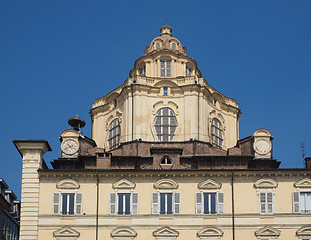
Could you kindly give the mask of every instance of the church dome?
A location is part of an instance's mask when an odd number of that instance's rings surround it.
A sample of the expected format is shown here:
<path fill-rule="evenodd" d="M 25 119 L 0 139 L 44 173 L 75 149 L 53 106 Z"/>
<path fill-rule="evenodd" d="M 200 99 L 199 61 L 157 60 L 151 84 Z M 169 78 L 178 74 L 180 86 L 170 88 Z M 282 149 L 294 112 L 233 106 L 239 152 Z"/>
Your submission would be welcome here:
<path fill-rule="evenodd" d="M 146 55 L 152 54 L 159 51 L 169 51 L 174 52 L 178 54 L 186 55 L 187 52 L 185 47 L 182 46 L 179 40 L 172 36 L 172 29 L 170 26 L 166 25 L 160 29 L 161 35 L 152 40 L 151 45 L 147 46 L 145 51 Z"/>

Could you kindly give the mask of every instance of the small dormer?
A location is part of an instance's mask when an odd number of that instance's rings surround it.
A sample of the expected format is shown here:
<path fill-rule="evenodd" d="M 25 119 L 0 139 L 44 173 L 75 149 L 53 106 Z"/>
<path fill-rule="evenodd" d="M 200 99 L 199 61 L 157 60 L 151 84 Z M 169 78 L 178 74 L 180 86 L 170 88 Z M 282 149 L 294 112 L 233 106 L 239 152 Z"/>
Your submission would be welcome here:
<path fill-rule="evenodd" d="M 5 181 L 1 178 L 0 179 L 0 193 L 4 199 L 6 194 L 5 193 L 6 189 L 8 189 L 8 186 Z"/>
<path fill-rule="evenodd" d="M 10 209 L 12 213 L 13 212 L 14 206 L 14 202 L 17 198 L 13 191 L 11 190 L 5 190 L 5 198 L 10 205 Z"/>

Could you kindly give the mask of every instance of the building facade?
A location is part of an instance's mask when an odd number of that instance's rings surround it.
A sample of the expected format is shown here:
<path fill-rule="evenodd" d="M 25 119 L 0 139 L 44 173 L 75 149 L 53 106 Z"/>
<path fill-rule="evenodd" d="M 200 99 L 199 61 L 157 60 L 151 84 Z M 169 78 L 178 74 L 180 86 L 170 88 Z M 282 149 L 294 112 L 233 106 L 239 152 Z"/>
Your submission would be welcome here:
<path fill-rule="evenodd" d="M 9 187 L 4 180 L 5 179 L 0 178 L 0 213 L 1 217 L 0 222 L 0 240 L 18 240 L 19 238 L 19 229 L 20 223 L 19 225 L 20 215 L 20 201 L 18 201 L 16 196 L 13 191 L 8 189 Z"/>
<path fill-rule="evenodd" d="M 145 50 L 145 55 L 137 59 L 128 79 L 122 85 L 105 96 L 96 100 L 90 111 L 92 122 L 92 139 L 83 135 L 81 129 L 86 123 L 80 118 L 71 118 L 68 122 L 71 127 L 60 134 L 61 157 L 51 162 L 53 169 L 48 168 L 43 158 L 44 153 L 52 150 L 46 140 L 15 140 L 14 143 L 23 158 L 21 225 L 20 239 L 43 239 L 66 240 L 70 239 L 157 240 L 187 240 L 191 239 L 214 240 L 241 240 L 245 239 L 256 240 L 311 240 L 311 168 L 293 169 L 279 169 L 280 162 L 273 158 L 273 137 L 267 129 L 259 129 L 244 139 L 239 139 L 239 118 L 241 113 L 235 100 L 229 98 L 212 88 L 202 76 L 195 60 L 186 55 L 186 48 L 171 34 L 172 30 L 169 26 L 163 26 L 159 37 L 155 38 Z"/>

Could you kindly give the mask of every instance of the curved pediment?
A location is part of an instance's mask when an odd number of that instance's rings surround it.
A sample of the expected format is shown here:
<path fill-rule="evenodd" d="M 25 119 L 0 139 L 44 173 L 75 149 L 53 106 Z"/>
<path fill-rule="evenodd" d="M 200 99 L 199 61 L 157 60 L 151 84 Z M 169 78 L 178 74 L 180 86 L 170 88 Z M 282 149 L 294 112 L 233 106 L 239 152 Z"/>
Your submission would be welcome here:
<path fill-rule="evenodd" d="M 306 225 L 304 226 L 303 226 L 296 231 L 296 235 L 301 238 L 311 238 L 311 225 Z"/>
<path fill-rule="evenodd" d="M 56 187 L 59 189 L 78 189 L 80 188 L 80 184 L 74 180 L 72 179 L 64 179 L 60 181 L 56 184 Z"/>
<path fill-rule="evenodd" d="M 197 236 L 201 238 L 210 237 L 219 237 L 223 236 L 223 231 L 220 229 L 216 227 L 210 226 L 208 227 L 207 227 L 201 230 L 197 233 Z"/>
<path fill-rule="evenodd" d="M 259 179 L 254 185 L 255 188 L 275 188 L 279 185 L 278 184 L 275 180 L 271 179 Z"/>
<path fill-rule="evenodd" d="M 201 189 L 220 189 L 222 186 L 222 184 L 218 182 L 211 179 L 208 179 L 198 184 L 198 188 Z"/>
<path fill-rule="evenodd" d="M 298 181 L 294 183 L 294 186 L 297 188 L 311 188 L 311 179 L 307 178 L 305 178 L 303 179 Z"/>
<path fill-rule="evenodd" d="M 131 238 L 136 237 L 137 234 L 135 230 L 130 227 L 125 226 L 121 226 L 116 228 L 111 231 L 111 237 L 126 237 Z"/>
<path fill-rule="evenodd" d="M 178 237 L 179 233 L 179 232 L 167 226 L 165 226 L 153 232 L 153 236 L 156 237 L 176 237 L 174 238 Z"/>
<path fill-rule="evenodd" d="M 126 179 L 122 179 L 113 184 L 113 188 L 116 189 L 134 189 L 136 185 L 136 184 Z"/>
<path fill-rule="evenodd" d="M 271 226 L 266 226 L 260 229 L 255 232 L 255 235 L 261 237 L 269 237 L 278 236 L 280 235 L 280 231 L 278 229 L 274 228 Z"/>
<path fill-rule="evenodd" d="M 178 187 L 178 185 L 174 180 L 170 179 L 162 179 L 158 181 L 154 184 L 154 188 L 157 189 L 177 189 Z"/>
<path fill-rule="evenodd" d="M 80 233 L 77 231 L 68 226 L 66 226 L 54 232 L 53 235 L 55 237 L 61 237 L 65 238 L 66 237 L 75 238 L 79 237 Z"/>

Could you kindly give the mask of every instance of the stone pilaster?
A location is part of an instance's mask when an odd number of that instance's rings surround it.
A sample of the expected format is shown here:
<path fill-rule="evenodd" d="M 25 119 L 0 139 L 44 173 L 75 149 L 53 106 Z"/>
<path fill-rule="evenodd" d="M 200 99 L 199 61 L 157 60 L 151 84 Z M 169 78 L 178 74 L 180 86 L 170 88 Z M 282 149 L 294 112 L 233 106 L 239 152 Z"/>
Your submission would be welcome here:
<path fill-rule="evenodd" d="M 39 197 L 39 180 L 38 169 L 42 167 L 42 163 L 43 161 L 42 157 L 46 151 L 52 151 L 47 141 L 43 140 L 15 140 L 13 142 L 22 156 L 23 158 L 22 184 L 21 199 L 21 209 L 20 232 L 20 240 L 37 240 L 38 238 Z"/>

